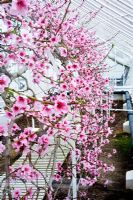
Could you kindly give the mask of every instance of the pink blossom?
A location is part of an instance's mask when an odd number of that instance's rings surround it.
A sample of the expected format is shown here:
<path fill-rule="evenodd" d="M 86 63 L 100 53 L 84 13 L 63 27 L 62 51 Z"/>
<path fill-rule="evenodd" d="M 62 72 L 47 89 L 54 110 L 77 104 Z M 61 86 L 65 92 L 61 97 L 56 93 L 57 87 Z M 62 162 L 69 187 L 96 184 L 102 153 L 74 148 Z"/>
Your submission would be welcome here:
<path fill-rule="evenodd" d="M 6 116 L 10 119 L 14 117 L 13 113 L 8 111 L 6 111 Z"/>
<path fill-rule="evenodd" d="M 28 180 L 36 180 L 41 177 L 40 173 L 37 171 L 32 169 L 32 170 L 28 178 L 30 179 Z"/>
<path fill-rule="evenodd" d="M 54 107 L 57 112 L 60 113 L 67 113 L 68 111 L 68 106 L 66 102 L 62 100 L 56 100 L 55 103 Z"/>
<path fill-rule="evenodd" d="M 28 138 L 22 137 L 24 136 L 19 136 L 19 140 L 21 141 L 22 145 L 22 146 L 27 147 L 29 143 L 27 139 Z"/>
<path fill-rule="evenodd" d="M 56 165 L 57 168 L 59 173 L 61 173 L 63 169 L 62 167 L 62 163 L 61 162 L 57 162 Z"/>
<path fill-rule="evenodd" d="M 20 57 L 24 57 L 26 55 L 25 51 L 20 51 L 19 53 Z"/>
<path fill-rule="evenodd" d="M 50 141 L 49 142 L 49 137 L 47 135 L 43 135 L 38 139 L 38 143 L 42 145 L 46 145 L 47 146 L 48 145 Z"/>
<path fill-rule="evenodd" d="M 8 130 L 7 132 L 8 126 L 6 123 L 5 125 L 1 126 L 3 125 L 0 125 L 0 136 L 7 136 L 8 134 Z"/>
<path fill-rule="evenodd" d="M 21 173 L 22 171 L 24 176 L 25 174 L 26 176 L 30 174 L 32 170 L 30 166 L 28 165 L 30 164 L 25 164 L 27 165 L 23 165 L 21 169 Z"/>
<path fill-rule="evenodd" d="M 77 69 L 79 68 L 78 63 L 74 63 L 72 66 L 72 68 L 76 70 Z"/>
<path fill-rule="evenodd" d="M 12 2 L 12 6 L 11 10 L 12 14 L 14 10 L 15 13 L 14 14 L 26 15 L 26 14 L 28 10 L 29 1 L 27 0 L 13 0 Z"/>
<path fill-rule="evenodd" d="M 7 88 L 10 82 L 10 80 L 8 76 L 4 75 L 0 76 L 0 93 L 4 92 L 4 88 L 5 90 L 6 86 Z"/>
<path fill-rule="evenodd" d="M 60 54 L 62 57 L 67 57 L 67 49 L 62 47 L 59 48 Z"/>
<path fill-rule="evenodd" d="M 30 69 L 34 68 L 34 62 L 30 60 L 28 64 L 28 65 Z"/>
<path fill-rule="evenodd" d="M 57 182 L 61 180 L 61 175 L 57 174 L 55 175 L 54 176 L 54 180 L 58 181 Z"/>
<path fill-rule="evenodd" d="M 21 130 L 19 126 L 15 123 L 14 122 L 12 129 L 13 132 Z"/>
<path fill-rule="evenodd" d="M 27 105 L 27 99 L 21 96 L 18 96 L 16 102 L 16 104 L 22 107 Z"/>
<path fill-rule="evenodd" d="M 52 112 L 52 106 L 48 105 L 49 106 L 44 106 L 42 110 L 43 115 L 50 115 Z"/>
<path fill-rule="evenodd" d="M 85 178 L 81 178 L 80 181 L 81 185 L 85 186 L 89 184 L 88 183 L 86 179 Z"/>
<path fill-rule="evenodd" d="M 14 138 L 14 143 L 12 143 L 12 147 L 18 152 L 23 145 L 21 141 L 17 138 L 15 140 Z"/>
<path fill-rule="evenodd" d="M 30 142 L 36 141 L 34 140 L 38 137 L 37 136 L 35 133 L 31 133 L 30 135 L 29 133 L 28 140 Z"/>
<path fill-rule="evenodd" d="M 0 143 L 0 154 L 4 152 L 3 151 L 5 150 L 5 147 L 2 143 L 1 141 Z"/>
<path fill-rule="evenodd" d="M 9 166 L 9 170 L 11 174 L 14 170 L 14 167 L 13 166 Z"/>
<path fill-rule="evenodd" d="M 63 83 L 61 86 L 62 89 L 65 90 L 67 89 L 67 84 Z"/>
<path fill-rule="evenodd" d="M 5 131 L 3 126 L 1 124 L 0 126 L 0 136 L 3 136 L 4 135 L 4 131 Z"/>
<path fill-rule="evenodd" d="M 13 193 L 13 198 L 16 199 L 20 199 L 21 194 L 21 190 L 19 188 L 15 188 L 12 193 Z"/>
<path fill-rule="evenodd" d="M 53 200 L 52 191 L 52 189 L 50 189 L 48 193 L 48 200 Z"/>
<path fill-rule="evenodd" d="M 21 109 L 19 105 L 14 104 L 13 107 L 13 113 L 16 115 L 20 113 L 21 113 Z"/>
<path fill-rule="evenodd" d="M 60 41 L 59 38 L 60 37 L 55 36 L 57 37 L 53 36 L 52 36 L 50 40 L 51 41 L 51 45 L 55 45 L 56 44 Z"/>
<path fill-rule="evenodd" d="M 31 187 L 27 189 L 28 193 L 28 197 L 29 195 L 32 199 L 33 191 L 32 187 Z"/>
<path fill-rule="evenodd" d="M 24 112 L 27 108 L 28 110 L 27 99 L 22 97 L 23 96 L 18 96 L 16 101 L 14 105 L 13 106 L 12 110 L 14 115 L 17 115 Z"/>

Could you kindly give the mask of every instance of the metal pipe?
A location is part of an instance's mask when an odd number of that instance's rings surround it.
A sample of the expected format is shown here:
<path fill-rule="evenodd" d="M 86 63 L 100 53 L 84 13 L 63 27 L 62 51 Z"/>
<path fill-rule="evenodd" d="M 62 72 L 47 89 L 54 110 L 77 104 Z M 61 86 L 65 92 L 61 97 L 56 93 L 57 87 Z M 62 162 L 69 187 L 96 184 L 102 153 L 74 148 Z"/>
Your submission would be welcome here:
<path fill-rule="evenodd" d="M 116 94 L 124 94 L 125 95 L 125 99 L 127 104 L 128 117 L 129 121 L 130 130 L 132 141 L 132 147 L 133 145 L 133 110 L 132 112 L 133 109 L 131 97 L 128 91 L 117 91 L 113 93 Z"/>
<path fill-rule="evenodd" d="M 132 140 L 132 146 L 133 144 L 133 111 L 128 111 L 128 117 L 129 121 L 130 129 Z M 131 97 L 128 91 L 126 91 L 125 94 L 126 99 L 127 107 L 128 110 L 132 110 L 133 108 L 132 104 Z"/>
<path fill-rule="evenodd" d="M 108 110 L 112 111 L 116 111 L 125 112 L 133 111 L 133 110 L 125 109 L 117 109 L 113 108 L 115 109 L 111 108 Z"/>
<path fill-rule="evenodd" d="M 74 149 L 72 151 L 72 175 L 73 173 L 72 178 L 72 183 L 73 197 L 72 199 L 75 200 L 77 200 L 77 175 L 76 166 L 77 162 L 76 159 L 75 146 L 75 142 L 74 145 Z"/>

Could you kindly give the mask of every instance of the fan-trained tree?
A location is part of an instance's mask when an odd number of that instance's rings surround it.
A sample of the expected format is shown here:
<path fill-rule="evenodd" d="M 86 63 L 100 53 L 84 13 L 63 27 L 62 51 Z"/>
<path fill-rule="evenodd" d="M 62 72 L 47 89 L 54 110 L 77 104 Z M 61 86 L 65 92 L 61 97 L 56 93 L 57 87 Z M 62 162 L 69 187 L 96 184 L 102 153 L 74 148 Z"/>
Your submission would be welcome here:
<path fill-rule="evenodd" d="M 104 145 L 109 143 L 108 137 L 112 132 L 107 123 L 114 119 L 106 114 L 112 101 L 108 101 L 111 92 L 107 89 L 108 80 L 103 78 L 102 74 L 106 68 L 104 61 L 106 56 L 105 46 L 97 38 L 94 31 L 87 29 L 86 23 L 80 23 L 80 16 L 78 9 L 73 9 L 70 0 L 47 0 L 43 1 L 39 0 L 34 1 L 24 0 L 1 0 L 0 5 L 0 94 L 5 104 L 5 112 L 8 122 L 0 125 L 0 157 L 1 163 L 0 165 L 2 178 L 1 181 L 2 194 L 1 199 L 39 199 L 39 193 L 43 192 L 47 199 L 55 199 L 55 191 L 52 186 L 53 179 L 61 184 L 64 178 L 72 179 L 72 168 L 76 167 L 78 180 L 78 184 L 85 186 L 87 185 L 92 186 L 100 177 L 101 173 L 114 170 L 113 165 L 108 165 L 100 159 Z M 51 174 L 48 180 L 46 174 L 39 170 L 37 163 L 49 155 L 49 166 L 52 165 Z M 64 148 L 68 148 L 69 152 L 67 167 L 64 169 L 62 165 L 58 160 L 57 152 L 60 148 L 63 154 Z M 14 88 L 14 83 L 18 81 L 20 77 L 25 83 L 25 89 Z M 36 132 L 27 120 L 34 118 L 39 128 Z M 71 161 L 71 151 L 75 151 L 77 163 L 76 166 L 72 166 Z M 26 157 L 18 167 L 15 167 L 11 164 L 22 156 Z M 18 119 L 26 121 L 26 126 L 22 127 L 17 123 Z M 25 192 L 18 186 L 16 186 L 18 181 L 24 185 Z M 90 21 L 96 14 L 91 12 L 87 20 Z M 40 179 L 45 181 L 43 187 L 38 186 Z M 41 96 L 39 96 L 35 88 L 41 91 Z M 34 163 L 32 159 L 35 154 L 37 155 Z M 28 77 L 32 77 L 32 81 L 29 81 Z M 55 168 L 58 170 L 55 174 Z M 51 165 L 51 158 L 53 161 Z M 31 183 L 30 187 L 27 185 Z"/>

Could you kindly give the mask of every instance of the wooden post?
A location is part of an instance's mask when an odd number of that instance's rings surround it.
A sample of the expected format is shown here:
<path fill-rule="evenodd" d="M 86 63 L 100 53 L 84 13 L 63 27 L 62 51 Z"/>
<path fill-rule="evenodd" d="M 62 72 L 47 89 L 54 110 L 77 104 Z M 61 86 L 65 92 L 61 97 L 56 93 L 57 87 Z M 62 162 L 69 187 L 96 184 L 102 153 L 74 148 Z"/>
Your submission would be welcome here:
<path fill-rule="evenodd" d="M 35 128 L 35 120 L 32 116 L 32 128 Z"/>

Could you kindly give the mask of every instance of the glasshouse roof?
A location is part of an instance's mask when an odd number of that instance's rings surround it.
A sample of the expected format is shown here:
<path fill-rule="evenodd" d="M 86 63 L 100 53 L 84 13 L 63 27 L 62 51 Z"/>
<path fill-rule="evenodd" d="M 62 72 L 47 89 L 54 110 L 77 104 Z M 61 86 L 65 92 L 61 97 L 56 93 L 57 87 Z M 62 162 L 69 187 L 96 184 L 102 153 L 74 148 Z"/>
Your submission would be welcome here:
<path fill-rule="evenodd" d="M 82 5 L 81 16 L 83 13 L 83 15 L 95 10 L 99 11 L 96 18 L 94 19 L 92 23 L 92 27 L 95 27 L 97 34 L 101 39 L 106 41 L 111 40 L 109 42 L 114 44 L 117 48 L 121 50 L 126 54 L 130 56 L 132 54 L 133 48 L 133 1 L 131 0 L 103 0 L 85 0 L 83 6 Z M 81 4 L 81 1 L 77 0 L 73 1 L 74 6 L 77 6 Z"/>

